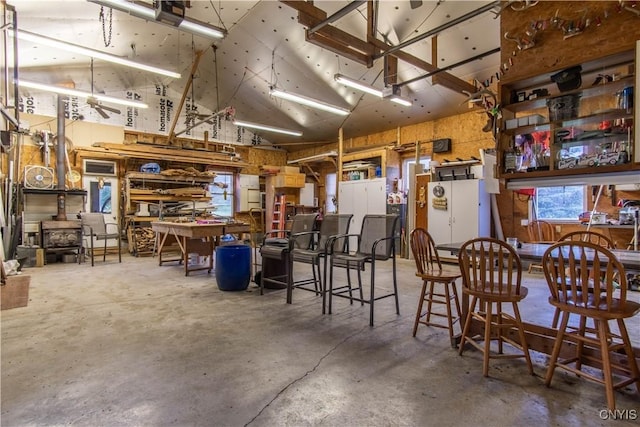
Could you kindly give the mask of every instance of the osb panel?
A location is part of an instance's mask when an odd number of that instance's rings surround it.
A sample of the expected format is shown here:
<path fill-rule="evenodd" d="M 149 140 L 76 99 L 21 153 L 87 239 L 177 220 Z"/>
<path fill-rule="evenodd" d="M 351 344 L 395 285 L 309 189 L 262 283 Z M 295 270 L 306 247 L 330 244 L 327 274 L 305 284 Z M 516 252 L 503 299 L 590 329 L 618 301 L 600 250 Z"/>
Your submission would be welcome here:
<path fill-rule="evenodd" d="M 479 158 L 479 149 L 490 148 L 496 147 L 491 133 L 481 131 L 486 122 L 487 118 L 486 114 L 474 111 L 460 115 L 441 119 L 435 122 L 433 137 L 434 139 L 447 138 L 451 138 L 452 142 L 451 144 L 452 148 L 451 152 L 445 153 L 433 153 L 432 159 L 439 161 L 446 159 L 452 160 L 456 158 L 468 159 L 472 156 Z"/>
<path fill-rule="evenodd" d="M 287 153 L 283 151 L 256 149 L 247 150 L 248 152 L 246 160 L 251 166 L 244 169 L 242 173 L 253 174 L 261 174 L 260 167 L 262 165 L 269 165 L 282 166 L 286 165 L 287 157 Z"/>
<path fill-rule="evenodd" d="M 337 142 L 334 143 L 318 145 L 314 145 L 313 147 L 290 151 L 287 157 L 289 161 L 290 160 L 300 159 L 313 156 L 323 154 L 332 151 L 337 151 Z"/>
<path fill-rule="evenodd" d="M 408 126 L 401 128 L 400 133 L 400 143 L 403 144 L 412 143 L 418 141 L 430 141 L 434 139 L 434 130 L 435 124 L 434 120 L 429 122 L 426 122 Z"/>
<path fill-rule="evenodd" d="M 624 10 L 617 12 L 619 1 L 584 1 L 580 2 L 558 1 L 544 1 L 524 11 L 513 11 L 510 7 L 506 7 L 501 14 L 501 34 L 508 32 L 511 36 L 526 37 L 525 32 L 531 22 L 554 18 L 557 11 L 558 17 L 566 21 L 573 21 L 575 25 L 585 16 L 591 23 L 582 34 L 563 40 L 564 35 L 562 30 L 549 25 L 548 28 L 537 33 L 535 47 L 519 52 L 516 44 L 503 38 L 501 42 L 501 62 L 508 65 L 510 58 L 513 63 L 502 78 L 502 84 L 554 71 L 609 55 L 634 49 L 636 40 L 640 39 L 640 24 L 637 14 Z M 597 26 L 597 19 L 602 23 Z"/>

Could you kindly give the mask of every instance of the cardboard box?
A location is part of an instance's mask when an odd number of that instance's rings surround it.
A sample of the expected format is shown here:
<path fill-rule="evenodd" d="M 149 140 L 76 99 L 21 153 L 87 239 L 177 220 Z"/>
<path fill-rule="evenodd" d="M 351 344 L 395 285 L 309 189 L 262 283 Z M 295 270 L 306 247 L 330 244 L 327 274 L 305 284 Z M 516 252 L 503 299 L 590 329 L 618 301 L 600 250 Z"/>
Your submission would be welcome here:
<path fill-rule="evenodd" d="M 20 275 L 7 276 L 4 284 L 0 288 L 0 309 L 3 310 L 27 306 L 29 297 L 29 292 L 30 276 L 22 274 Z"/>
<path fill-rule="evenodd" d="M 287 166 L 282 166 L 280 172 L 286 174 L 296 174 L 300 173 L 300 169 L 299 167 Z"/>

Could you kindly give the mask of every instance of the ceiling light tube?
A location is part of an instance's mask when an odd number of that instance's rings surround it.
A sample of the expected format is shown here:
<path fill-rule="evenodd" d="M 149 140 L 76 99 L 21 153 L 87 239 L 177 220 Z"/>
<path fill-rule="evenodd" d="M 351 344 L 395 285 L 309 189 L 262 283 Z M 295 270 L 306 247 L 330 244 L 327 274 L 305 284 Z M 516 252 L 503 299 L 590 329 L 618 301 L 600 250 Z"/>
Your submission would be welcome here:
<path fill-rule="evenodd" d="M 302 136 L 302 132 L 298 131 L 290 130 L 259 124 L 238 120 L 234 120 L 233 123 L 237 126 L 241 127 L 257 129 L 262 130 L 279 133 L 295 136 Z"/>
<path fill-rule="evenodd" d="M 270 95 L 302 104 L 307 106 L 336 114 L 345 116 L 350 114 L 350 110 L 328 104 L 314 99 L 299 95 L 288 92 L 278 89 L 272 87 L 270 90 Z"/>
<path fill-rule="evenodd" d="M 136 3 L 124 0 L 87 0 L 87 1 L 124 12 L 142 19 L 159 23 L 175 28 L 173 25 L 160 21 L 156 20 L 156 16 L 155 9 Z M 179 25 L 178 28 L 186 32 L 205 37 L 214 39 L 218 39 L 222 38 L 226 35 L 226 31 L 215 26 L 185 17 Z"/>
<path fill-rule="evenodd" d="M 382 98 L 383 95 L 382 90 L 379 90 L 372 86 L 362 82 L 350 78 L 338 73 L 334 75 L 334 80 L 346 86 L 351 87 Z"/>
<path fill-rule="evenodd" d="M 127 106 L 141 108 L 148 108 L 148 105 L 144 103 L 130 100 L 112 97 L 100 94 L 94 94 L 60 86 L 49 85 L 23 80 L 18 80 L 18 86 L 55 93 L 63 95 L 74 96 L 80 98 L 88 98 L 92 97 L 99 101 L 102 101 Z"/>
<path fill-rule="evenodd" d="M 404 106 L 412 106 L 412 102 L 409 100 L 403 97 L 396 95 L 392 95 L 389 99 L 393 102 L 397 103 Z"/>
<path fill-rule="evenodd" d="M 180 74 L 175 72 L 140 63 L 117 56 L 103 52 L 56 39 L 22 30 L 17 31 L 18 39 L 28 41 L 67 51 L 118 64 L 162 75 L 173 78 L 181 78 Z"/>

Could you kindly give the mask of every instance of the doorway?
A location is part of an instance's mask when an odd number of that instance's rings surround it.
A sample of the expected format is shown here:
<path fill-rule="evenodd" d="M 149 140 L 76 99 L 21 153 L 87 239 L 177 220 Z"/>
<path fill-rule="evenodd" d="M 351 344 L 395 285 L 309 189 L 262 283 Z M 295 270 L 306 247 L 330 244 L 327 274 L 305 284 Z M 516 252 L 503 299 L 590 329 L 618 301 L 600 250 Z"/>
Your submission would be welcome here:
<path fill-rule="evenodd" d="M 85 175 L 83 177 L 83 188 L 87 190 L 87 197 L 85 203 L 85 212 L 98 213 L 102 213 L 104 217 L 105 223 L 112 223 L 119 224 L 119 219 L 118 215 L 119 209 L 119 203 L 118 180 L 116 177 L 98 176 Z M 116 247 L 119 243 L 114 239 L 107 240 L 107 246 L 112 247 Z M 94 247 L 99 247 L 101 244 L 94 240 Z M 85 242 L 85 244 L 90 244 L 90 242 Z M 101 241 L 102 245 L 105 242 Z"/>

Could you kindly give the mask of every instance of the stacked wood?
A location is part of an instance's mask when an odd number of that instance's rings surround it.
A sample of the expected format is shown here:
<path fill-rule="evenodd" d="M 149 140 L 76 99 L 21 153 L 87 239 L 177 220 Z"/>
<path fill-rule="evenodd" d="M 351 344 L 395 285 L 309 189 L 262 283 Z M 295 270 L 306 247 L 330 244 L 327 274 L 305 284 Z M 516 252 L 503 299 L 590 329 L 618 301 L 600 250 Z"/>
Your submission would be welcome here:
<path fill-rule="evenodd" d="M 208 192 L 204 189 L 200 187 L 185 187 L 181 188 L 168 189 L 164 193 L 181 197 L 208 197 Z"/>
<path fill-rule="evenodd" d="M 155 245 L 155 233 L 151 227 L 134 227 L 133 230 L 133 234 L 132 238 L 136 245 L 133 245 L 129 242 L 130 251 L 137 255 L 150 254 L 152 253 Z"/>

